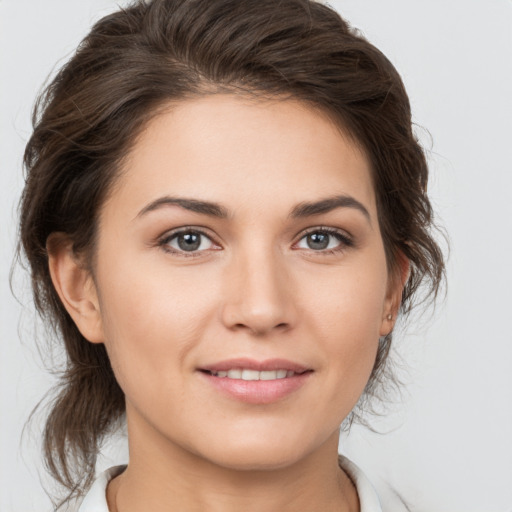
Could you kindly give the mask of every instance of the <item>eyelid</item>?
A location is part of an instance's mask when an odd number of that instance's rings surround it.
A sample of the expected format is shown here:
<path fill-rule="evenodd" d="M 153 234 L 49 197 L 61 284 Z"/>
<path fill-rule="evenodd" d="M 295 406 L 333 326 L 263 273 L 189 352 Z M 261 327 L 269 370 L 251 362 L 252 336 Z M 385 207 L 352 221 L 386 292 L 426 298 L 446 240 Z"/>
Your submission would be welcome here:
<path fill-rule="evenodd" d="M 353 236 L 343 229 L 320 225 L 308 228 L 300 233 L 297 237 L 297 241 L 293 245 L 297 245 L 300 241 L 310 234 L 319 232 L 331 235 L 338 239 L 340 243 L 338 247 L 329 249 L 318 250 L 297 248 L 296 250 L 303 250 L 322 255 L 330 254 L 347 250 L 347 249 L 355 246 L 355 242 Z"/>
<path fill-rule="evenodd" d="M 216 240 L 216 236 L 212 235 L 208 229 L 198 226 L 191 225 L 189 226 L 182 226 L 167 231 L 156 240 L 156 245 L 160 246 L 166 252 L 177 255 L 187 257 L 197 257 L 214 250 L 222 249 L 221 244 Z M 338 246 L 334 248 L 317 250 L 313 249 L 295 248 L 295 250 L 302 250 L 323 255 L 341 252 L 355 246 L 355 242 L 352 235 L 345 230 L 333 227 L 320 225 L 311 227 L 304 230 L 297 236 L 292 248 L 308 235 L 314 233 L 326 233 L 334 237 L 340 242 Z M 168 246 L 170 240 L 181 234 L 189 233 L 190 232 L 196 233 L 207 238 L 216 247 L 214 248 L 191 251 L 179 250 Z"/>
<path fill-rule="evenodd" d="M 172 254 L 187 257 L 196 257 L 204 255 L 204 253 L 222 248 L 220 244 L 217 242 L 216 237 L 212 235 L 209 231 L 202 227 L 189 225 L 191 226 L 181 226 L 167 231 L 157 239 L 156 244 L 166 252 Z M 190 233 L 190 232 L 198 234 L 207 238 L 217 248 L 210 249 L 206 249 L 195 251 L 185 251 L 169 247 L 169 242 L 174 238 L 182 234 Z"/>

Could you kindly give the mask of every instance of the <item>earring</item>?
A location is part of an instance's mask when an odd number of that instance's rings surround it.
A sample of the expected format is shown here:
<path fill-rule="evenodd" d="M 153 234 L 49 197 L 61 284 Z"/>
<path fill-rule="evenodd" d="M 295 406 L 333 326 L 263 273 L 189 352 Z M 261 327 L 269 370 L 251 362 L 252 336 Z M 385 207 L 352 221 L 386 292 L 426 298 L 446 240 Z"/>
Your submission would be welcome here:
<path fill-rule="evenodd" d="M 387 320 L 390 321 L 393 319 L 393 315 L 392 314 L 388 314 L 387 316 Z"/>

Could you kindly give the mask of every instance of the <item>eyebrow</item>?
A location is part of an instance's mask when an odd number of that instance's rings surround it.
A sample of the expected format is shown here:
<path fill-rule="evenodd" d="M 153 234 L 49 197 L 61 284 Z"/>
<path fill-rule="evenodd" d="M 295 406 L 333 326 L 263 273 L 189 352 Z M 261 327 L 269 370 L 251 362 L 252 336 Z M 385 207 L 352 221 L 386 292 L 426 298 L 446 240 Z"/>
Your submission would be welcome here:
<path fill-rule="evenodd" d="M 290 213 L 290 217 L 295 218 L 301 218 L 324 214 L 338 208 L 351 208 L 360 211 L 366 218 L 371 225 L 371 218 L 368 210 L 362 203 L 351 196 L 345 195 L 338 195 L 312 202 L 303 202 L 294 207 Z"/>
<path fill-rule="evenodd" d="M 201 200 L 164 196 L 150 203 L 146 206 L 138 213 L 137 217 L 140 217 L 150 212 L 158 209 L 164 206 L 173 206 L 171 205 L 179 206 L 190 211 L 202 214 L 224 219 L 228 217 L 228 213 L 227 209 L 216 203 Z"/>
<path fill-rule="evenodd" d="M 351 196 L 345 195 L 338 195 L 316 201 L 299 203 L 290 212 L 289 217 L 295 219 L 319 215 L 327 213 L 338 208 L 351 208 L 360 211 L 367 219 L 371 225 L 371 218 L 367 209 L 362 203 Z M 139 217 L 163 207 L 168 206 L 177 206 L 193 212 L 218 218 L 225 219 L 229 217 L 229 213 L 227 209 L 220 204 L 208 201 L 178 197 L 164 196 L 153 201 L 144 207 L 136 216 Z"/>

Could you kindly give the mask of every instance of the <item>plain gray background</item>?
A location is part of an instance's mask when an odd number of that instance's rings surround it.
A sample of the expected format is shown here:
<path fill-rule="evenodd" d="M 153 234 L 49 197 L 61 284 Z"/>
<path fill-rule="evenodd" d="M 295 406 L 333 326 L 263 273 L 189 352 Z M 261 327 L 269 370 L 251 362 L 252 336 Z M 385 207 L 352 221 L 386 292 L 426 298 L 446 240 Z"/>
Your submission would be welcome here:
<path fill-rule="evenodd" d="M 429 150 L 432 174 L 431 193 L 436 210 L 451 239 L 451 254 L 448 266 L 449 293 L 433 316 L 418 318 L 399 339 L 396 347 L 405 364 L 401 374 L 406 382 L 402 402 L 374 425 L 387 434 L 375 434 L 357 426 L 343 443 L 343 450 L 362 466 L 388 503 L 388 512 L 400 510 L 391 488 L 396 489 L 411 505 L 412 512 L 512 512 L 512 206 L 512 2 L 508 0 L 334 0 L 330 3 L 389 57 L 401 73 L 411 99 L 418 135 Z M 37 449 L 38 425 L 37 420 L 21 443 L 20 435 L 27 416 L 53 381 L 44 370 L 34 341 L 35 319 L 26 277 L 18 270 L 13 281 L 21 304 L 10 293 L 8 282 L 16 235 L 16 206 L 23 182 L 21 167 L 23 148 L 30 134 L 30 111 L 39 88 L 56 63 L 63 63 L 95 20 L 115 8 L 118 2 L 107 0 L 0 0 L 0 211 L 1 218 L 0 267 L 1 275 L 0 318 L 0 512 L 25 512 L 49 510 L 49 502 L 41 488 L 42 467 Z M 101 461 L 100 467 L 124 460 L 122 444 Z"/>

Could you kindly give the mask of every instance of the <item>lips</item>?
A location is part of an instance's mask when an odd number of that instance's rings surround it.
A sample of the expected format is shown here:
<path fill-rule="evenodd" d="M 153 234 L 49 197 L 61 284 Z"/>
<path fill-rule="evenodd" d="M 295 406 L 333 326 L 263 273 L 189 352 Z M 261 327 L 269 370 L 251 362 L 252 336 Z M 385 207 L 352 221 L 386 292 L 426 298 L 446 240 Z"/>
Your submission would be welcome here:
<path fill-rule="evenodd" d="M 294 371 L 284 369 L 260 371 L 244 368 L 239 369 L 232 369 L 225 371 L 210 372 L 213 376 L 222 378 L 235 379 L 239 379 L 247 381 L 268 380 L 282 379 L 296 375 Z"/>
<path fill-rule="evenodd" d="M 259 361 L 247 358 L 238 358 L 236 359 L 225 360 L 210 365 L 202 366 L 199 370 L 215 373 L 239 369 L 244 370 L 251 370 L 260 372 L 269 371 L 276 371 L 283 370 L 290 371 L 299 374 L 311 369 L 308 367 L 295 362 L 283 359 L 272 359 L 261 361 Z"/>
<path fill-rule="evenodd" d="M 307 381 L 313 370 L 303 365 L 288 360 L 278 359 L 259 361 L 244 358 L 227 360 L 198 368 L 201 373 L 214 389 L 236 400 L 252 404 L 269 404 L 280 400 L 295 392 Z"/>

